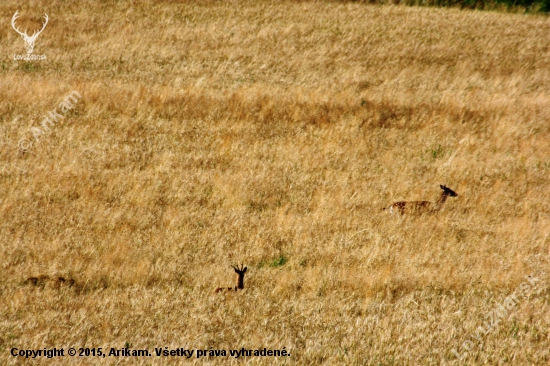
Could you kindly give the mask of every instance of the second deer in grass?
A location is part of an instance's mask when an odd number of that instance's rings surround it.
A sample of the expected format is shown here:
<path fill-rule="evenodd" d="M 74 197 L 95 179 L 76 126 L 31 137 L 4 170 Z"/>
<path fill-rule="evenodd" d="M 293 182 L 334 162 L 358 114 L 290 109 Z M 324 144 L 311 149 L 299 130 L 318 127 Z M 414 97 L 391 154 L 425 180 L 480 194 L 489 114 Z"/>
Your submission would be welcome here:
<path fill-rule="evenodd" d="M 406 212 L 415 212 L 417 213 L 432 212 L 440 210 L 448 197 L 455 197 L 459 195 L 449 188 L 441 184 L 440 187 L 443 191 L 440 197 L 436 202 L 424 201 L 404 201 L 396 202 L 389 206 L 384 208 L 384 210 L 388 209 L 393 214 L 394 211 L 399 211 L 402 215 Z"/>
<path fill-rule="evenodd" d="M 244 276 L 247 270 L 247 267 L 244 267 L 241 263 L 241 268 L 237 267 L 239 266 L 234 266 L 232 267 L 238 275 L 237 286 L 235 287 L 221 287 L 216 289 L 215 291 L 216 293 L 224 291 L 235 291 L 244 289 Z"/>

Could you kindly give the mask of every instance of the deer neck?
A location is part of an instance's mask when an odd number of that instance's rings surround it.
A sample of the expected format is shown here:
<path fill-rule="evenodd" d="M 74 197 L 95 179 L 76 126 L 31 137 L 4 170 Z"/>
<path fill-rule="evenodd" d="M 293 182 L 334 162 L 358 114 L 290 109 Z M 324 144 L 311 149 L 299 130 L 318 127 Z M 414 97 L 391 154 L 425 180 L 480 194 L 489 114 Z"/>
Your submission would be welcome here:
<path fill-rule="evenodd" d="M 239 273 L 238 275 L 237 288 L 240 289 L 244 289 L 244 273 Z"/>
<path fill-rule="evenodd" d="M 445 202 L 448 196 L 447 194 L 443 193 L 442 193 L 440 197 L 436 202 L 437 205 L 440 209 L 441 207 Z"/>

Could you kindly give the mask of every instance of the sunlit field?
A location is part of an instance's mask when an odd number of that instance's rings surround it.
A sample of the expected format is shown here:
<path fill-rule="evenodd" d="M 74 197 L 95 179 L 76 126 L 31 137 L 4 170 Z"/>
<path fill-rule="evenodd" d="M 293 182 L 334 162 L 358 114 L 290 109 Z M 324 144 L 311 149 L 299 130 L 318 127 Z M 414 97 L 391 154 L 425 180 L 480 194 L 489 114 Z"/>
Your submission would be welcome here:
<path fill-rule="evenodd" d="M 0 364 L 70 365 L 275 364 L 302 365 L 546 365 L 550 363 L 550 23 L 548 16 L 469 10 L 330 2 L 242 1 L 62 1 L 25 3 L 9 0 L 0 3 L 2 18 L 0 34 Z M 443 184 L 459 194 L 434 211 L 401 213 L 382 209 L 398 201 L 437 201 Z M 14 55 L 27 55 L 24 39 L 10 26 L 16 9 L 19 29 L 30 34 L 50 18 L 37 40 L 32 53 L 48 59 L 31 61 L 14 60 Z M 66 352 L 57 358 L 13 356 L 13 351 L 55 349 Z M 285 350 L 288 356 L 229 356 L 229 350 Z M 234 266 L 247 266 L 243 290 L 215 292 L 216 288 L 238 286 Z M 106 356 L 67 356 L 70 348 L 101 349 Z M 150 357 L 114 356 L 109 351 L 148 350 Z M 156 350 L 194 350 L 193 356 L 157 356 Z"/>

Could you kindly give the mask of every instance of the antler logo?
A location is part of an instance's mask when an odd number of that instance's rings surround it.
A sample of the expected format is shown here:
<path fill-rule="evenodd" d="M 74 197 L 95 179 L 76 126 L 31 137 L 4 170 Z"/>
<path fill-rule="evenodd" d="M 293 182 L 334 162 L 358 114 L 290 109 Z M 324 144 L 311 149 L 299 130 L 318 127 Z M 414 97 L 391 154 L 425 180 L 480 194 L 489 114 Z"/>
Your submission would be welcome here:
<path fill-rule="evenodd" d="M 46 13 L 44 17 L 45 21 L 41 30 L 40 31 L 36 31 L 36 29 L 33 33 L 32 36 L 28 36 L 26 32 L 22 32 L 16 27 L 15 22 L 18 17 L 18 11 L 16 11 L 16 12 L 12 18 L 11 24 L 15 31 L 19 34 L 20 34 L 24 41 L 25 41 L 27 53 L 28 54 L 30 55 L 33 51 L 37 37 L 40 35 L 46 26 L 48 22 L 48 17 Z"/>

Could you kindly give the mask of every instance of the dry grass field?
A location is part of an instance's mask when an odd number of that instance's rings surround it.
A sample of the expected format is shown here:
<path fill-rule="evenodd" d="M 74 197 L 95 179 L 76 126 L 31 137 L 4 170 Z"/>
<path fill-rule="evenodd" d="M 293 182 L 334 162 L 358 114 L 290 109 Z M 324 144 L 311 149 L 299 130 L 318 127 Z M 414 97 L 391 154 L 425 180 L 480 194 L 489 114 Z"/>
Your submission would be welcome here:
<path fill-rule="evenodd" d="M 232 1 L 5 1 L 0 4 L 0 271 L 0 364 L 67 365 L 271 364 L 306 365 L 548 365 L 550 361 L 550 19 L 545 16 L 447 9 L 330 2 Z M 32 361 L 10 355 L 13 350 L 56 348 L 148 349 L 150 357 L 41 357 Z M 287 357 L 156 357 L 155 348 L 198 350 L 273 349 L 289 351 Z M 401 200 L 437 200 L 442 183 L 457 192 L 437 213 L 393 215 L 381 209 Z M 40 29 L 45 12 L 50 21 L 35 43 L 34 54 L 48 56 L 43 61 L 14 61 L 14 54 L 25 54 L 25 44 L 9 23 L 18 9 L 20 30 Z M 231 266 L 243 263 L 247 268 L 243 291 L 214 293 L 215 288 L 235 286 L 237 277 Z M 65 114 L 58 107 L 74 90 L 81 96 Z M 41 125 L 49 111 L 61 114 L 57 121 Z M 499 306 L 514 297 L 508 313 Z"/>

